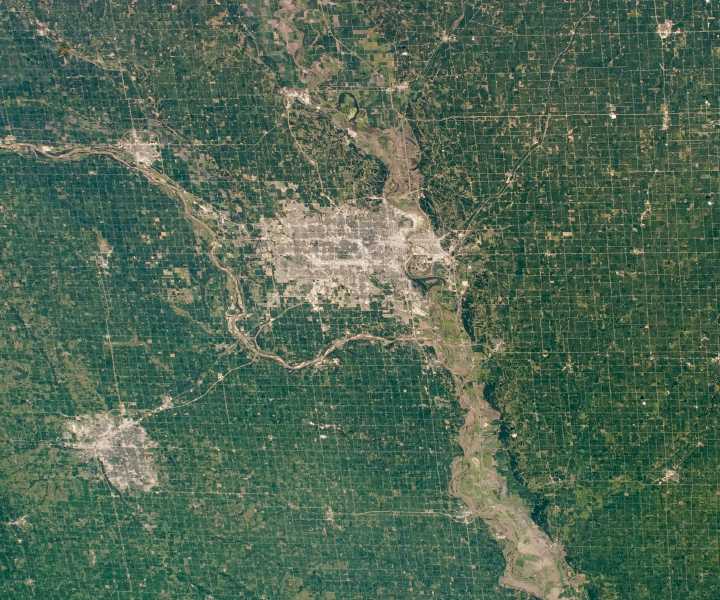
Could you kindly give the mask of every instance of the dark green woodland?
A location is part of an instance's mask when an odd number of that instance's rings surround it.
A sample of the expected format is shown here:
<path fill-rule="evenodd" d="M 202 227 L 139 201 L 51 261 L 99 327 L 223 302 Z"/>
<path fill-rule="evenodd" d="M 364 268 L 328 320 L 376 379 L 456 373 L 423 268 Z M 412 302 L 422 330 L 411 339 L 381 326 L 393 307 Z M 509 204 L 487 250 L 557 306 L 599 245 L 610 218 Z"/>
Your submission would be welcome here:
<path fill-rule="evenodd" d="M 530 600 L 538 594 L 503 583 L 505 542 L 452 491 L 453 461 L 464 453 L 458 439 L 467 415 L 451 367 L 427 338 L 423 315 L 435 301 L 460 319 L 488 404 L 499 413 L 495 467 L 546 537 L 564 549 L 567 566 L 583 580 L 576 597 L 588 600 L 709 600 L 720 597 L 720 10 L 713 1 L 248 0 L 97 1 L 0 0 L 0 597 L 11 599 L 416 599 Z M 393 223 L 372 233 L 390 248 L 364 282 L 333 281 L 333 298 L 315 286 L 330 252 L 343 261 L 357 249 L 333 238 L 335 228 L 369 228 L 358 214 L 375 214 L 392 193 L 404 203 L 401 159 L 411 166 L 417 200 L 454 271 L 403 264 L 408 283 L 401 309 L 396 279 L 383 280 L 383 261 L 392 267 Z M 280 250 L 338 214 L 351 216 L 310 243 L 318 252 L 291 262 Z M 303 294 L 292 273 L 308 275 Z"/>

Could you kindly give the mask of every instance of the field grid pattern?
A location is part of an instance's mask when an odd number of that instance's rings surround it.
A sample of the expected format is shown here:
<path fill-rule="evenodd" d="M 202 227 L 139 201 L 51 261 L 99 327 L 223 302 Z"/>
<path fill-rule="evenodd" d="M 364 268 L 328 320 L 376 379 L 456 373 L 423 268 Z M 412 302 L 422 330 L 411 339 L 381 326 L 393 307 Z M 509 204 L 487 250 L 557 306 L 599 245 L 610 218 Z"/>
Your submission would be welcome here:
<path fill-rule="evenodd" d="M 238 599 L 708 600 L 720 597 L 720 82 L 720 6 L 717 1 L 248 0 L 92 1 L 3 0 L 0 14 L 0 597 L 18 599 Z"/>

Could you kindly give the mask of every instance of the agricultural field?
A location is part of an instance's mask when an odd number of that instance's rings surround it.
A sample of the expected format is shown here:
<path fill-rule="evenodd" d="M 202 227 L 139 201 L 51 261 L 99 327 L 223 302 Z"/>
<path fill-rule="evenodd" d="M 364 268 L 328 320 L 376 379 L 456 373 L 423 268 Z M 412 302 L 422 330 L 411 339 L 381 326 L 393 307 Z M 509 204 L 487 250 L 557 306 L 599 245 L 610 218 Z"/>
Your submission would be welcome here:
<path fill-rule="evenodd" d="M 2 0 L 0 15 L 0 597 L 24 599 L 252 599 L 705 600 L 720 597 L 720 92 L 720 12 L 715 1 L 285 0 L 82 1 Z"/>

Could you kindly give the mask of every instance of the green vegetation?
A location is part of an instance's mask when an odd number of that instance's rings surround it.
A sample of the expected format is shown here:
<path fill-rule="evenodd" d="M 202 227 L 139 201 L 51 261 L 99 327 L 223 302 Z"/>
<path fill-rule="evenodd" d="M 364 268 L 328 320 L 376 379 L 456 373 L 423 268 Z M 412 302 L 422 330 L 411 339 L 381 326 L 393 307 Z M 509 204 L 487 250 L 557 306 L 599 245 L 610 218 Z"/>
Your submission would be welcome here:
<path fill-rule="evenodd" d="M 360 598 L 372 595 L 462 598 L 494 590 L 494 597 L 514 597 L 496 589 L 503 559 L 479 523 L 462 523 L 462 507 L 446 493 L 460 415 L 443 374 L 424 369 L 417 351 L 358 346 L 339 354 L 341 367 L 291 374 L 266 362 L 249 365 L 243 353 L 217 351 L 232 344 L 215 303 L 223 297 L 222 280 L 208 265 L 174 202 L 106 160 L 57 164 L 4 155 L 2 172 L 17 174 L 2 190 L 3 218 L 3 399 L 3 565 L 0 586 L 9 597 L 87 597 L 124 590 L 131 597 L 275 597 Z M 178 407 L 143 419 L 143 426 L 159 447 L 156 458 L 161 486 L 147 493 L 119 492 L 105 479 L 98 464 L 84 462 L 62 436 L 64 417 L 118 409 L 117 391 L 133 416 L 158 407 L 165 393 L 175 398 Z M 277 321 L 289 344 L 305 347 L 306 317 L 300 313 L 296 322 Z M 194 293 L 179 315 L 166 292 L 182 283 Z M 98 263 L 100 235 L 112 249 L 106 268 Z M 190 280 L 164 275 L 170 270 L 190 273 Z M 218 374 L 228 374 L 222 385 L 210 388 Z"/>
<path fill-rule="evenodd" d="M 417 140 L 418 167 L 423 207 L 466 283 L 458 315 L 444 273 L 430 286 L 448 314 L 438 335 L 458 341 L 457 362 L 467 361 L 462 340 L 469 336 L 485 385 L 485 398 L 500 412 L 498 466 L 544 531 L 566 549 L 568 565 L 585 576 L 590 600 L 720 597 L 718 512 L 720 324 L 718 301 L 717 83 L 718 15 L 713 3 L 389 1 L 347 2 L 90 2 L 78 5 L 9 0 L 0 7 L 0 291 L 0 537 L 0 595 L 15 598 L 528 598 L 498 584 L 505 565 L 500 550 L 480 520 L 464 523 L 464 506 L 450 495 L 451 467 L 464 417 L 453 381 L 427 345 L 354 343 L 337 350 L 316 368 L 293 371 L 252 354 L 227 327 L 232 316 L 263 350 L 296 362 L 313 358 L 334 340 L 361 333 L 389 340 L 414 330 L 377 301 L 365 310 L 293 299 L 256 250 L 259 219 L 276 217 L 290 199 L 312 209 L 353 204 L 371 209 L 401 172 L 398 141 Z M 67 437 L 68 418 L 107 411 L 137 420 L 153 442 L 159 484 L 148 492 L 118 490 L 100 462 L 83 456 Z M 56 161 L 33 148 L 116 148 L 126 143 L 122 161 L 104 151 Z M 147 177 L 143 162 L 194 197 L 189 207 Z M 219 263 L 236 274 L 244 305 L 239 306 Z M 197 220 L 214 232 L 214 239 L 198 231 Z"/>

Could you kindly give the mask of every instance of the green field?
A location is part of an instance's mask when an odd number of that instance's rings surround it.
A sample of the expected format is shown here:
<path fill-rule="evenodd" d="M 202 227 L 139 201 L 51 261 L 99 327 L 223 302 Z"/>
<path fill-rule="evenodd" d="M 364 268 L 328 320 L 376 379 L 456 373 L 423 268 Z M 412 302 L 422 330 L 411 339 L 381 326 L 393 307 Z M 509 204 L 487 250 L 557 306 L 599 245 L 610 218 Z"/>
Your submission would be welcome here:
<path fill-rule="evenodd" d="M 720 257 L 719 124 L 720 11 L 713 2 L 493 2 L 288 0 L 60 3 L 8 0 L 0 4 L 0 596 L 9 598 L 326 599 L 397 598 L 702 600 L 720 597 L 720 444 Z M 532 542 L 552 543 L 558 554 L 534 573 L 535 556 L 515 537 L 526 517 Z"/>

